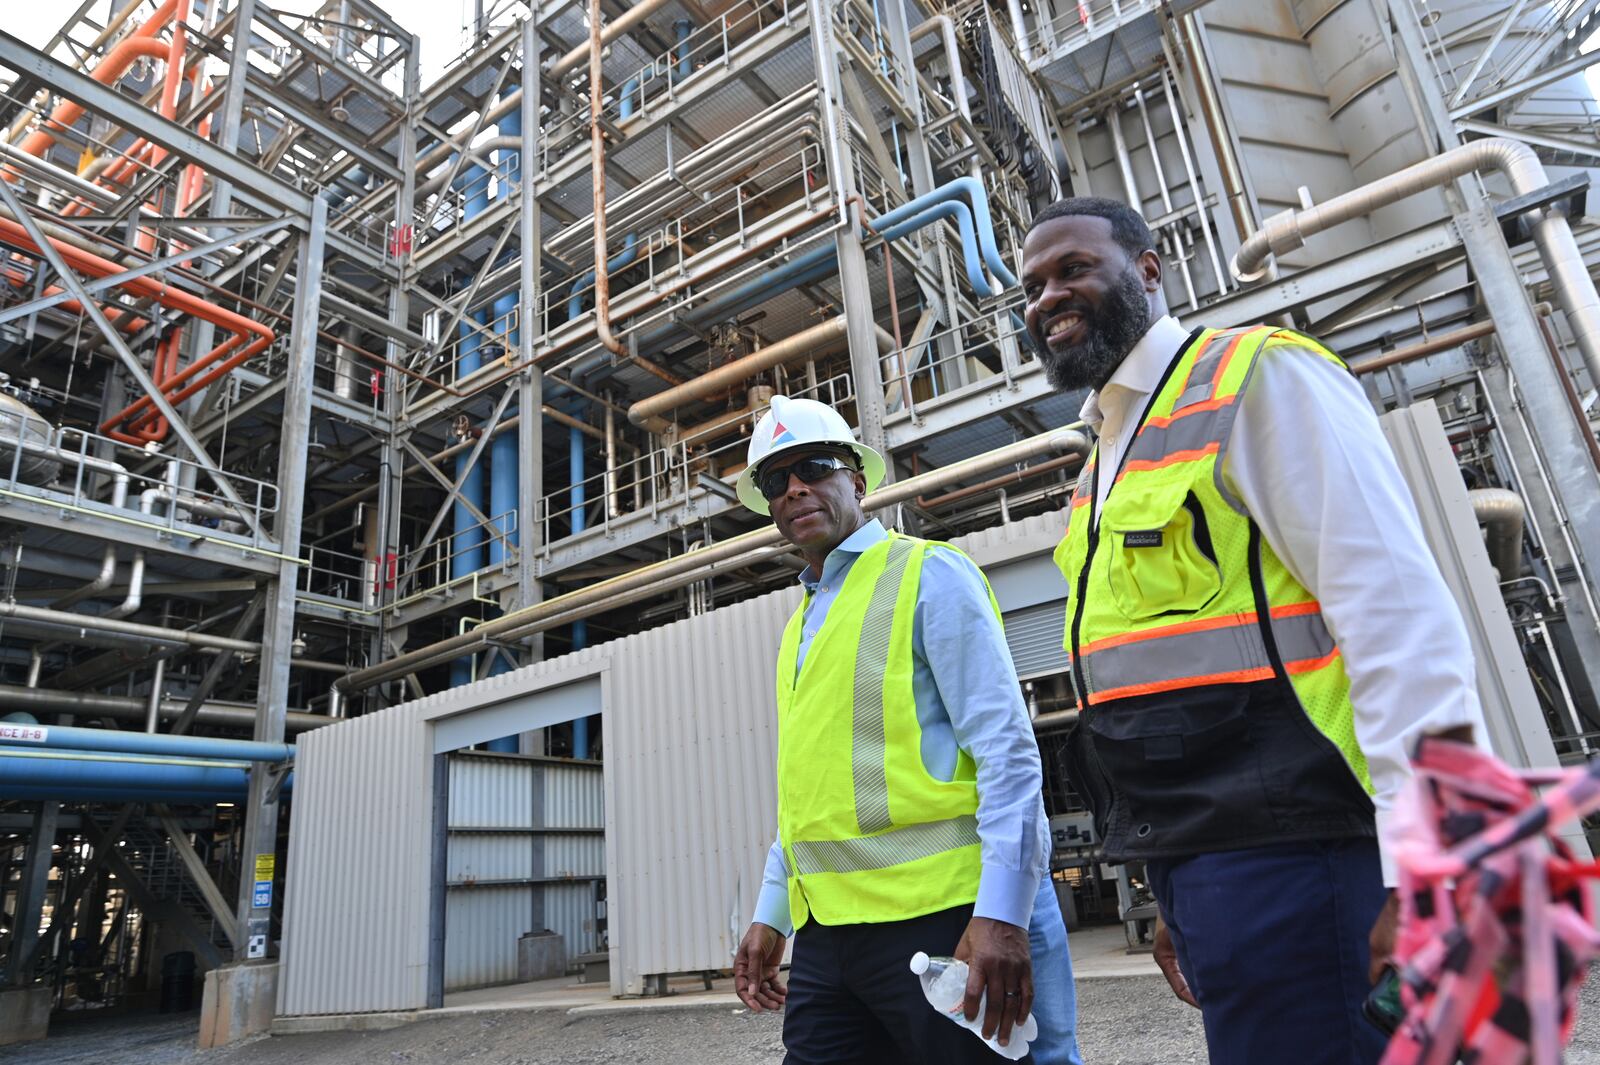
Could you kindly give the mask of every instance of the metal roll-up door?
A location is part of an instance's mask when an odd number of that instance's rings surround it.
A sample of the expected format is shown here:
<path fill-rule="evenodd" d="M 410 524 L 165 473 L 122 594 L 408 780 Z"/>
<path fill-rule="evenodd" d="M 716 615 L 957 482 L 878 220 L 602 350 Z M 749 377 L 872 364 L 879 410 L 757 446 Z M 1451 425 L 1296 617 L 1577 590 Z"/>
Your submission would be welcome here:
<path fill-rule="evenodd" d="M 1003 614 L 1006 639 L 1020 680 L 1066 672 L 1068 668 L 1068 657 L 1063 646 L 1065 619 L 1065 600 L 1054 600 Z"/>

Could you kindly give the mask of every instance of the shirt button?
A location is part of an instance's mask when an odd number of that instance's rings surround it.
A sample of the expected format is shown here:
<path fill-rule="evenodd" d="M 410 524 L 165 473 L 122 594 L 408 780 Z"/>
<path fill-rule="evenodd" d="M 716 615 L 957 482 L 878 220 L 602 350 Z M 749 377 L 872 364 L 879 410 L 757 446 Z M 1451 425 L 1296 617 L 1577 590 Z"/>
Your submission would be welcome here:
<path fill-rule="evenodd" d="M 829 586 L 824 585 L 820 589 L 822 593 L 826 594 L 830 593 L 831 590 Z"/>

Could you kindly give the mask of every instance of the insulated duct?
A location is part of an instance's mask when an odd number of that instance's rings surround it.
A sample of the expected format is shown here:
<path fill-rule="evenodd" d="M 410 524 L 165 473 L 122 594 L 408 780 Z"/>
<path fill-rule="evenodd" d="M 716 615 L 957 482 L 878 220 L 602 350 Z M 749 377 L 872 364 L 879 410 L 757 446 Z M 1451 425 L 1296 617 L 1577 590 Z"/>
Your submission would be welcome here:
<path fill-rule="evenodd" d="M 1512 580 L 1521 575 L 1522 565 L 1522 536 L 1525 517 L 1525 506 L 1520 496 L 1509 490 L 1497 488 L 1484 488 L 1469 491 L 1468 496 L 1474 514 L 1484 531 L 1488 553 L 1502 583 Z"/>

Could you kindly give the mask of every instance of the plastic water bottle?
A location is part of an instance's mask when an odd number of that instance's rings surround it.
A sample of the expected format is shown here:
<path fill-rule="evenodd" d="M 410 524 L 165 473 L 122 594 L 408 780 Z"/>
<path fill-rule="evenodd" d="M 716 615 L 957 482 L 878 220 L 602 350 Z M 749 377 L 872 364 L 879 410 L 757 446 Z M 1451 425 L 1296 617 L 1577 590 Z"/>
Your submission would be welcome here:
<path fill-rule="evenodd" d="M 968 1021 L 962 1009 L 968 977 L 967 963 L 948 957 L 932 957 L 919 951 L 911 959 L 910 968 L 919 978 L 926 999 L 932 1007 L 953 1022 L 970 1030 L 980 1038 L 987 1005 L 985 992 L 980 1002 L 977 1021 Z M 983 1041 L 996 1053 L 1007 1060 L 1019 1060 L 1028 1053 L 1030 1044 L 1037 1036 L 1038 1030 L 1036 1021 L 1031 1011 L 1026 1021 L 1013 1027 L 1009 1044 L 1002 1047 L 994 1037 Z"/>

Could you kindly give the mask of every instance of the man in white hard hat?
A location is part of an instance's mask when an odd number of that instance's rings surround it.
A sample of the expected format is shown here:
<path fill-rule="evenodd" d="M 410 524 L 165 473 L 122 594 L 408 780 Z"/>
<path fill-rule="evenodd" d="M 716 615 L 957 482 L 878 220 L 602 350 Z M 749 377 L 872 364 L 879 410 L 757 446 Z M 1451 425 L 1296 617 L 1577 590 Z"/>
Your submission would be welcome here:
<path fill-rule="evenodd" d="M 750 510 L 769 515 L 805 559 L 804 598 L 786 628 L 778 660 L 778 830 L 752 923 L 735 958 L 736 992 L 754 1011 L 785 1008 L 786 1063 L 988 1062 L 993 1052 L 931 1009 L 908 965 L 913 953 L 952 954 L 969 965 L 964 1011 L 1002 1042 L 1033 1012 L 1041 1029 L 1028 1060 L 1079 1064 L 1066 932 L 1047 874 L 1049 847 L 1038 752 L 992 595 L 977 565 L 955 548 L 889 532 L 863 512 L 862 500 L 885 476 L 884 457 L 859 443 L 841 415 L 820 402 L 776 396 L 753 435 L 737 495 Z M 777 980 L 778 967 L 789 935 L 796 938 L 787 988 Z"/>

